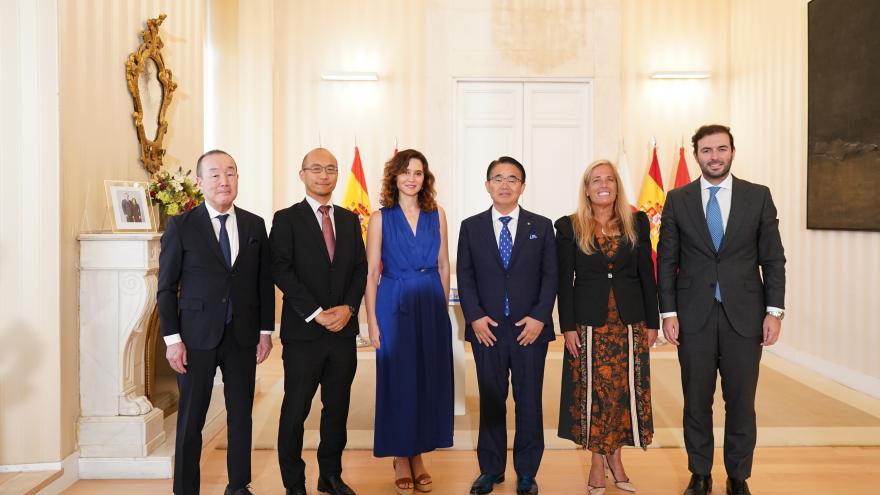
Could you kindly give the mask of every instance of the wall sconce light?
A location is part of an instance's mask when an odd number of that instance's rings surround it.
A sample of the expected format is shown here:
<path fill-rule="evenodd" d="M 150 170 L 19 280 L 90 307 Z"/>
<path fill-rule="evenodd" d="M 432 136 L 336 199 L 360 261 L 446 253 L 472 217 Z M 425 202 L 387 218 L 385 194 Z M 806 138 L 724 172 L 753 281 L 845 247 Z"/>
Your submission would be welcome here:
<path fill-rule="evenodd" d="M 342 72 L 326 72 L 321 74 L 321 79 L 327 81 L 378 81 L 380 76 L 375 72 L 358 72 L 344 71 Z"/>
<path fill-rule="evenodd" d="M 657 71 L 650 75 L 650 79 L 709 79 L 709 71 Z"/>

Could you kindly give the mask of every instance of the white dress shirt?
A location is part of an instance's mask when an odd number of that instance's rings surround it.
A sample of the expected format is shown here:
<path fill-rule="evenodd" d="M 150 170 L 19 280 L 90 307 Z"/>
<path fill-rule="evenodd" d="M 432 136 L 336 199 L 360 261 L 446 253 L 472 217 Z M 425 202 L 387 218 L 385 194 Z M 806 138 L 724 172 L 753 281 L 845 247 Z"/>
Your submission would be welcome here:
<path fill-rule="evenodd" d="M 323 230 L 323 214 L 317 209 L 324 204 L 319 202 L 310 196 L 307 195 L 305 199 L 315 214 L 319 230 Z M 334 239 L 336 238 L 335 217 L 334 213 L 335 209 L 331 203 L 326 203 L 330 207 L 328 212 L 334 232 Z M 309 322 L 322 312 L 324 308 L 319 307 L 316 311 L 305 319 L 306 322 Z"/>
<path fill-rule="evenodd" d="M 701 195 L 703 211 L 705 217 L 708 202 L 711 196 L 710 187 L 721 187 L 716 193 L 716 198 L 719 205 L 722 221 L 723 228 L 726 233 L 728 220 L 730 213 L 732 197 L 732 190 L 733 178 L 732 174 L 729 174 L 720 184 L 711 184 L 704 176 L 700 176 Z M 677 312 L 660 313 L 661 318 L 665 318 L 673 316 L 677 316 Z M 767 306 L 765 311 L 783 311 L 783 309 Z"/>
<path fill-rule="evenodd" d="M 231 262 L 234 266 L 239 250 L 239 238 L 237 226 L 237 222 L 234 205 L 226 212 L 229 216 L 226 220 L 225 224 L 230 244 Z M 213 208 L 205 201 L 205 206 L 209 216 L 216 239 L 219 244 L 220 221 L 217 217 L 222 214 Z M 174 334 L 163 337 L 167 347 L 182 341 L 180 334 Z M 261 334 L 271 335 L 274 330 L 261 330 Z"/>
<path fill-rule="evenodd" d="M 494 233 L 496 241 L 496 245 L 500 246 L 500 235 L 504 224 L 499 219 L 503 216 L 508 216 L 512 218 L 507 225 L 511 235 L 512 246 L 516 239 L 516 236 L 518 217 L 520 213 L 520 206 L 517 205 L 510 213 L 503 215 L 493 206 L 491 212 L 492 216 Z"/>

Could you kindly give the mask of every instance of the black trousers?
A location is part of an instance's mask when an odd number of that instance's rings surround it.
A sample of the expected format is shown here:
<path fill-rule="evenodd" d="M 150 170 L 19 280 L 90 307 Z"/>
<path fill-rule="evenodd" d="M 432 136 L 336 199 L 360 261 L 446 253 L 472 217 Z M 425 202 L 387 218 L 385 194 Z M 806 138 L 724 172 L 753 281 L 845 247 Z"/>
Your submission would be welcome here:
<path fill-rule="evenodd" d="M 240 347 L 233 334 L 231 324 L 227 324 L 221 342 L 215 349 L 207 350 L 187 349 L 186 374 L 176 374 L 180 394 L 177 423 L 173 492 L 178 495 L 198 495 L 200 488 L 200 461 L 203 431 L 217 367 L 219 366 L 223 375 L 228 434 L 227 467 L 229 486 L 236 489 L 246 487 L 251 480 L 252 412 L 255 384 L 256 358 L 256 347 Z"/>
<path fill-rule="evenodd" d="M 304 481 L 305 464 L 302 458 L 304 422 L 308 416 L 313 398 L 320 384 L 322 406 L 320 425 L 320 442 L 317 454 L 320 477 L 340 475 L 342 471 L 341 459 L 347 440 L 346 426 L 349 409 L 351 388 L 357 365 L 356 345 L 354 338 L 326 334 L 317 340 L 292 342 L 284 345 L 282 354 L 285 377 L 284 382 L 285 392 L 280 415 L 278 443 L 278 457 L 283 484 L 287 488 L 293 488 Z"/>
<path fill-rule="evenodd" d="M 712 469 L 714 442 L 712 409 L 717 376 L 720 371 L 723 398 L 725 403 L 724 462 L 728 477 L 740 480 L 750 478 L 757 433 L 755 407 L 755 398 L 762 352 L 762 335 L 744 337 L 734 330 L 725 313 L 722 303 L 715 302 L 707 322 L 697 332 L 680 333 L 678 353 L 681 366 L 681 378 L 684 397 L 683 423 L 689 470 L 694 474 L 709 475 Z"/>
<path fill-rule="evenodd" d="M 542 401 L 543 377 L 548 344 L 538 342 L 523 347 L 514 341 L 487 347 L 479 343 L 472 344 L 480 396 L 480 420 L 477 453 L 481 473 L 495 475 L 505 473 L 507 449 L 507 416 L 506 403 L 510 383 L 512 384 L 515 407 L 515 435 L 513 447 L 514 468 L 519 477 L 525 476 L 534 477 L 538 470 L 544 449 Z M 516 331 L 510 321 L 501 322 L 497 331 Z"/>

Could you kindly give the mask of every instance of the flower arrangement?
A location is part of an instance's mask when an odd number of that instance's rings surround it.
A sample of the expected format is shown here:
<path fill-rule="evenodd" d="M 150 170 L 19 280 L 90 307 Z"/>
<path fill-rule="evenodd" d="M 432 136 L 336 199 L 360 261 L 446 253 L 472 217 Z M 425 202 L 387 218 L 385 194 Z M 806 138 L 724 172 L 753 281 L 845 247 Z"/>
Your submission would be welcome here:
<path fill-rule="evenodd" d="M 184 172 L 180 167 L 177 172 L 171 173 L 165 170 L 160 170 L 154 174 L 149 184 L 149 193 L 152 203 L 158 205 L 161 213 L 172 216 L 191 210 L 203 202 L 203 195 L 196 185 L 194 180 L 190 179 L 191 170 Z"/>

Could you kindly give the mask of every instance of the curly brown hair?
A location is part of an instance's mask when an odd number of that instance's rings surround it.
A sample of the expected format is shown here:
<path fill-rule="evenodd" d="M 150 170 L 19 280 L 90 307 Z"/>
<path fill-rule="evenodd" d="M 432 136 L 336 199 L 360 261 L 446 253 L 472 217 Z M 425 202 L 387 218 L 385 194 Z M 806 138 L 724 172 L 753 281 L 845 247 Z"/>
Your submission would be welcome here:
<path fill-rule="evenodd" d="M 430 171 L 427 159 L 421 152 L 413 149 L 406 149 L 398 153 L 385 163 L 380 198 L 380 204 L 385 207 L 393 207 L 399 203 L 399 192 L 396 181 L 397 177 L 406 172 L 409 162 L 413 159 L 419 160 L 422 164 L 424 176 L 422 187 L 418 193 L 418 202 L 420 210 L 431 213 L 437 209 L 436 194 L 434 187 L 435 178 Z"/>

